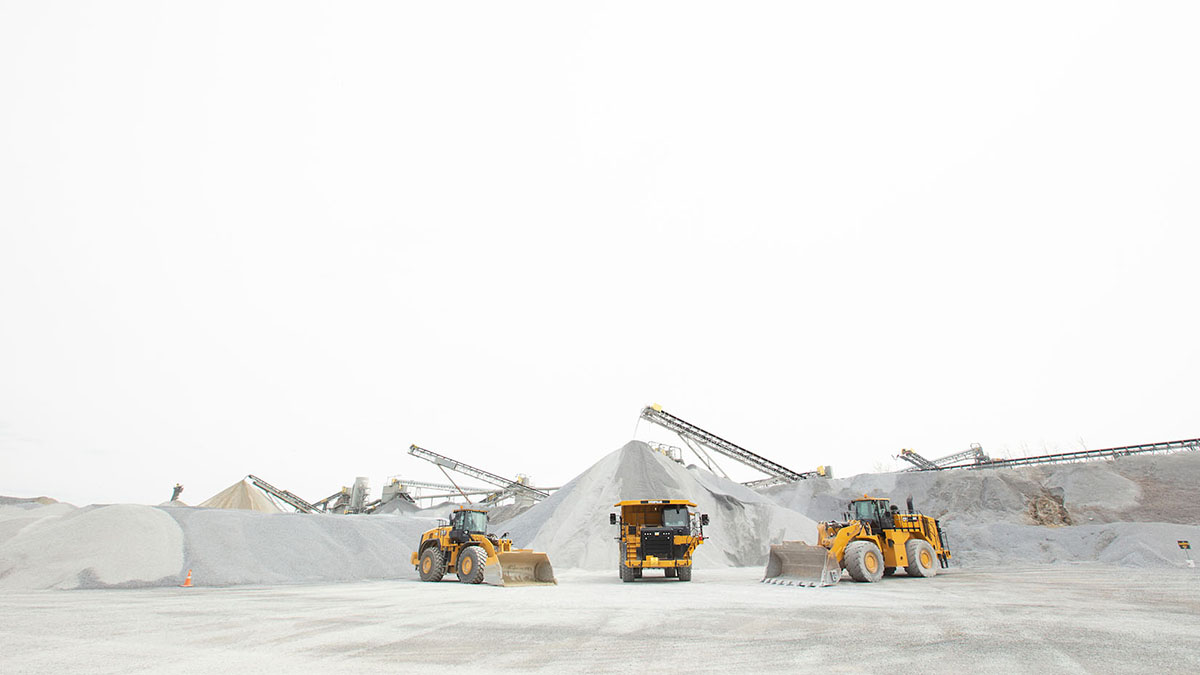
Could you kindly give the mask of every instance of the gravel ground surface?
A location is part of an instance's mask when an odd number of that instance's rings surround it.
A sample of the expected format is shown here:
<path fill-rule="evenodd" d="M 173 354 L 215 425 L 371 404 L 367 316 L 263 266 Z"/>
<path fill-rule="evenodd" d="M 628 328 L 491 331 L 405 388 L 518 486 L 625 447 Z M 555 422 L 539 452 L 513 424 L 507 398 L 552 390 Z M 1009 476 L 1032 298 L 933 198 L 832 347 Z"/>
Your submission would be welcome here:
<path fill-rule="evenodd" d="M 168 588 L 8 592 L 0 597 L 0 673 L 204 673 L 254 668 L 278 672 L 551 672 L 574 671 L 753 672 L 803 669 L 842 672 L 1195 672 L 1200 666 L 1200 573 L 1186 569 L 1149 571 L 1090 565 L 1058 565 L 994 571 L 953 569 L 933 579 L 888 578 L 877 584 L 846 583 L 819 590 L 761 585 L 759 568 L 698 569 L 692 583 L 652 578 L 622 585 L 614 573 L 559 571 L 559 587 L 507 588 L 420 583 L 414 579 L 335 584 L 220 588 Z"/>

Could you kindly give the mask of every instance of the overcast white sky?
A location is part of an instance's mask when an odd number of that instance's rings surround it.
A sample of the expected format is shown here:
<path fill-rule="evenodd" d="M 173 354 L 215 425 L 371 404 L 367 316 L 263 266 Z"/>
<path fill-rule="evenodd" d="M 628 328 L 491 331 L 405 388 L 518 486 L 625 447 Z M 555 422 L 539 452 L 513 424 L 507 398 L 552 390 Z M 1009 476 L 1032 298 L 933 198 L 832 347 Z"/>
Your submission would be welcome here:
<path fill-rule="evenodd" d="M 389 474 L 440 479 L 437 469 L 404 453 L 413 442 L 501 474 L 529 473 L 542 485 L 562 484 L 633 436 L 640 407 L 653 403 L 796 470 L 829 463 L 842 475 L 893 466 L 902 446 L 937 457 L 977 443 L 1000 455 L 1200 437 L 1196 303 L 1200 162 L 1200 11 L 1195 3 L 812 3 L 20 2 L 0 0 L 0 495 L 48 495 L 73 502 L 163 502 L 176 481 L 194 504 L 251 472 L 314 500 L 365 474 L 376 492 Z"/>

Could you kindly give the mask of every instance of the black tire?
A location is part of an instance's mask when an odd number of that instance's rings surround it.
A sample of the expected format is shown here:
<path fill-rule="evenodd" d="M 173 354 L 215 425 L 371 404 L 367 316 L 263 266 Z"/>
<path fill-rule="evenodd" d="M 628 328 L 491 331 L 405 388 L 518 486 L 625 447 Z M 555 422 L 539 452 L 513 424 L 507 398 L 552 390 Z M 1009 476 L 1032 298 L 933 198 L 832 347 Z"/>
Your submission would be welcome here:
<path fill-rule="evenodd" d="M 881 551 L 872 541 L 853 541 L 846 547 L 843 558 L 845 568 L 854 580 L 860 582 L 877 582 L 883 577 L 884 563 Z"/>
<path fill-rule="evenodd" d="M 637 577 L 636 577 L 634 568 L 626 566 L 622 563 L 620 566 L 620 577 L 623 582 L 633 582 Z"/>
<path fill-rule="evenodd" d="M 639 579 L 643 578 L 644 568 L 633 568 L 635 579 Z"/>
<path fill-rule="evenodd" d="M 690 564 L 685 566 L 679 566 L 675 568 L 678 578 L 682 582 L 690 582 L 692 578 L 692 568 Z"/>
<path fill-rule="evenodd" d="M 906 545 L 906 551 L 909 563 L 905 568 L 908 575 L 914 577 L 934 577 L 937 573 L 937 566 L 938 560 L 933 548 L 926 540 L 909 540 Z"/>
<path fill-rule="evenodd" d="M 668 568 L 664 568 L 665 578 L 676 578 L 678 575 L 677 568 L 670 567 Z"/>
<path fill-rule="evenodd" d="M 441 549 L 437 546 L 430 546 L 423 551 L 419 559 L 418 568 L 420 579 L 427 582 L 436 582 L 442 579 L 446 570 L 446 565 L 444 555 Z"/>
<path fill-rule="evenodd" d="M 883 573 L 883 577 L 889 577 L 894 575 L 897 568 L 895 567 L 885 567 Z"/>
<path fill-rule="evenodd" d="M 457 575 L 460 583 L 471 584 L 478 584 L 484 581 L 484 568 L 487 557 L 486 552 L 479 546 L 468 546 L 460 551 L 457 569 Z"/>

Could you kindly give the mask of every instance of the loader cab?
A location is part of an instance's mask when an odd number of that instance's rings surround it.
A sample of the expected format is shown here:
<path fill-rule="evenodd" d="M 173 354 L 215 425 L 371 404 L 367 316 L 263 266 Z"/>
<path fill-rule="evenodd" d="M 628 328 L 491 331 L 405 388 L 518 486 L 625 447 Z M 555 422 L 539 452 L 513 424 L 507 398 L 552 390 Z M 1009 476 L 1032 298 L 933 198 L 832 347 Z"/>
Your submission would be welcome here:
<path fill-rule="evenodd" d="M 874 499 L 864 495 L 863 499 L 855 500 L 850 503 L 850 513 L 851 519 L 869 523 L 873 531 L 877 533 L 885 529 L 892 529 L 894 525 L 893 511 L 889 499 Z"/>
<path fill-rule="evenodd" d="M 471 534 L 486 534 L 488 525 L 488 512 L 469 509 L 460 509 L 451 513 L 449 524 L 451 541 L 458 543 L 463 543 L 471 539 Z"/>

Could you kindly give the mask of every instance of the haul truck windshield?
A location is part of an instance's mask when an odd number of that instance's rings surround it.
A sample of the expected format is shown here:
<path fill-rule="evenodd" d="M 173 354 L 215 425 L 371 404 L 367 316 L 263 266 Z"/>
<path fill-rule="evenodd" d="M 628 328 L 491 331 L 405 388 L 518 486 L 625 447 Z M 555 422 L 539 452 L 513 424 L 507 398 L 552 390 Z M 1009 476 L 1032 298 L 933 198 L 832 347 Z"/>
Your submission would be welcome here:
<path fill-rule="evenodd" d="M 664 508 L 662 512 L 662 523 L 663 527 L 689 527 L 689 516 L 687 506 L 677 506 L 673 507 Z"/>

